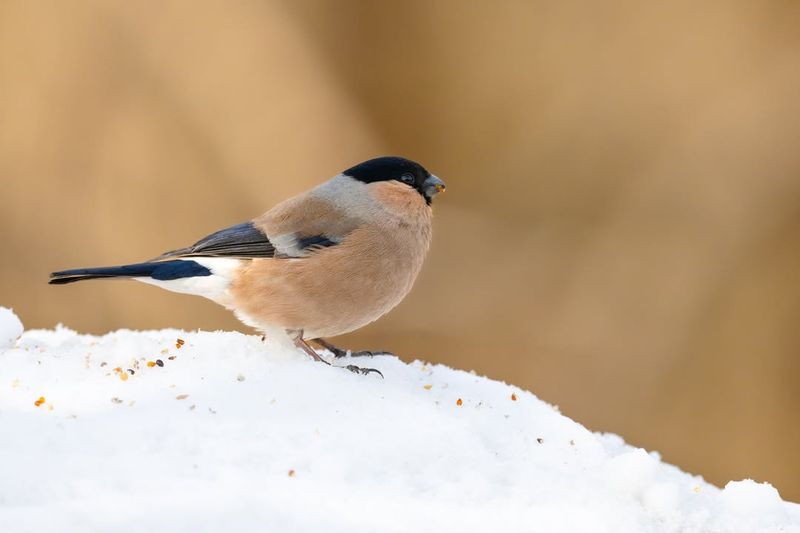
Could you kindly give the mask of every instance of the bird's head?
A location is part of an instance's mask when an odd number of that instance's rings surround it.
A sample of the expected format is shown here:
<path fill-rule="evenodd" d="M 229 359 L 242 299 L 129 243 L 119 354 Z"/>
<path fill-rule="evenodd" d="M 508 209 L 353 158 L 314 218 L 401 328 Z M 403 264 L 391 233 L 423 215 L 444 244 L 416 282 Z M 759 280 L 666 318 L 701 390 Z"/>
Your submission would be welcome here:
<path fill-rule="evenodd" d="M 445 190 L 445 183 L 418 163 L 401 157 L 388 156 L 372 159 L 361 163 L 344 171 L 343 174 L 364 183 L 371 183 L 387 181 L 396 181 L 414 189 L 422 196 L 428 205 L 437 194 Z"/>

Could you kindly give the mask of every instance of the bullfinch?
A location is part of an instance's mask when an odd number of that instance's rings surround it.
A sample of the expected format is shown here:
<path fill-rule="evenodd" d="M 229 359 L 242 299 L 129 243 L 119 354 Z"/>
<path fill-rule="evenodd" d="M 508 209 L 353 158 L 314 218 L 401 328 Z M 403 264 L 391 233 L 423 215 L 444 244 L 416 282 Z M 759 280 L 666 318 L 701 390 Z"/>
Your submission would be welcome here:
<path fill-rule="evenodd" d="M 376 320 L 398 305 L 411 289 L 430 246 L 432 231 L 432 199 L 446 188 L 444 182 L 416 162 L 400 157 L 381 157 L 358 164 L 310 190 L 282 202 L 252 220 L 213 233 L 190 246 L 170 251 L 146 262 L 120 266 L 74 269 L 51 273 L 49 284 L 63 284 L 92 279 L 129 278 L 176 292 L 203 296 L 233 311 L 241 321 L 267 335 L 285 335 L 314 360 L 329 364 L 312 348 L 312 343 L 340 357 L 344 355 L 370 355 L 374 352 L 344 352 L 323 339 L 351 332 Z M 348 364 L 350 371 L 365 374 L 379 371 Z"/>

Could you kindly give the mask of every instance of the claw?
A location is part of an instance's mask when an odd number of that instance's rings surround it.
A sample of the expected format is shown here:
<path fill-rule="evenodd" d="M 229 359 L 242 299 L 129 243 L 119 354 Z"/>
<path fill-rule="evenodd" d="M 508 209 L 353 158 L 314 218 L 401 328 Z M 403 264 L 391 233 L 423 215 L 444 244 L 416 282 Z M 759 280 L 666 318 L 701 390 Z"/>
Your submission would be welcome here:
<path fill-rule="evenodd" d="M 357 373 L 363 375 L 367 375 L 374 372 L 378 374 L 383 380 L 385 376 L 378 370 L 373 368 L 359 367 L 355 365 L 347 365 L 345 368 L 354 373 Z"/>

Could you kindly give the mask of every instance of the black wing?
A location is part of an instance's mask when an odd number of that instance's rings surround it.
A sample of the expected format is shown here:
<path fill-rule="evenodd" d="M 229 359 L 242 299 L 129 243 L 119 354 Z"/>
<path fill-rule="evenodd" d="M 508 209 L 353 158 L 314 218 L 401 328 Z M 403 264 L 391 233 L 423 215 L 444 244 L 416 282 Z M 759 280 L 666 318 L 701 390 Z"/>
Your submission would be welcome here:
<path fill-rule="evenodd" d="M 161 255 L 152 261 L 158 261 L 171 258 L 190 257 L 227 257 L 248 259 L 253 258 L 294 258 L 305 257 L 316 251 L 338 244 L 339 240 L 333 240 L 323 235 L 315 235 L 303 237 L 295 236 L 283 244 L 279 251 L 263 231 L 254 226 L 252 222 L 247 222 L 218 231 L 200 240 L 192 246 L 171 251 Z"/>
<path fill-rule="evenodd" d="M 175 257 L 227 257 L 250 258 L 271 258 L 275 256 L 275 248 L 264 232 L 254 226 L 252 222 L 247 222 L 218 231 L 202 239 L 190 247 L 174 250 L 161 255 L 154 260 L 160 260 Z"/>

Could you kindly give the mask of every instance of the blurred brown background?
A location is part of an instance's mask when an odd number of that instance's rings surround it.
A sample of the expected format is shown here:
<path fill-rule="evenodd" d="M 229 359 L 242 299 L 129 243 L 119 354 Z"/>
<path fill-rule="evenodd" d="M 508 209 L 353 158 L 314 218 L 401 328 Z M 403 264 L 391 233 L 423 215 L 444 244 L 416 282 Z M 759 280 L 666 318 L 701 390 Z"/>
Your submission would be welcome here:
<path fill-rule="evenodd" d="M 242 328 L 229 313 L 209 302 L 132 283 L 92 283 L 66 287 L 46 286 L 51 269 L 139 261 L 258 214 L 276 202 L 375 155 L 398 154 L 417 159 L 448 182 L 448 193 L 437 200 L 434 246 L 416 290 L 393 314 L 339 343 L 352 347 L 379 348 L 468 369 L 527 388 L 593 429 L 621 433 L 629 442 L 661 451 L 665 459 L 717 483 L 746 476 L 773 482 L 785 498 L 800 500 L 800 103 L 800 2 L 784 1 L 571 2 L 409 1 L 398 2 L 167 2 L 2 0 L 0 9 L 0 304 L 14 307 L 28 327 L 51 327 L 57 323 L 98 334 L 116 328 Z"/>

